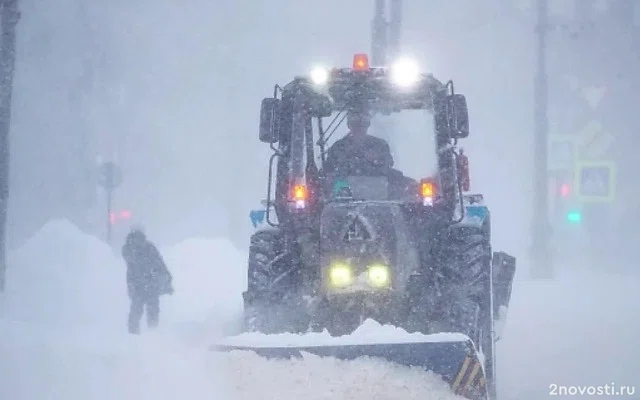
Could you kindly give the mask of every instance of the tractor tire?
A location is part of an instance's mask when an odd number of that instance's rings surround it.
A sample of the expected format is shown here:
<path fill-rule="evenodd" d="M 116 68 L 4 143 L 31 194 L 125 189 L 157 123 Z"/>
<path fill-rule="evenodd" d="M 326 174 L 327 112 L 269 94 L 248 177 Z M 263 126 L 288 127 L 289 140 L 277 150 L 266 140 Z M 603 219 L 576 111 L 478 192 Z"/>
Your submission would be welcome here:
<path fill-rule="evenodd" d="M 308 318 L 300 300 L 297 296 L 300 288 L 299 275 L 296 270 L 297 262 L 295 254 L 285 252 L 285 238 L 283 232 L 276 230 L 267 230 L 257 232 L 251 237 L 250 242 L 247 275 L 248 288 L 244 294 L 245 322 L 245 330 L 266 333 L 299 332 L 306 330 L 308 326 Z"/>
<path fill-rule="evenodd" d="M 444 290 L 443 298 L 447 304 L 454 306 L 448 309 L 448 321 L 444 324 L 449 331 L 464 333 L 472 339 L 477 351 L 483 353 L 485 378 L 490 400 L 494 400 L 496 395 L 495 340 L 492 270 L 492 249 L 486 229 L 455 226 L 449 230 L 446 240 L 443 244 L 443 253 L 444 257 L 437 281 Z"/>
<path fill-rule="evenodd" d="M 249 250 L 249 254 L 247 274 L 248 291 L 261 293 L 270 289 L 275 276 L 282 268 L 280 261 L 284 255 L 284 234 L 278 230 L 267 230 L 257 232 L 251 236 Z"/>

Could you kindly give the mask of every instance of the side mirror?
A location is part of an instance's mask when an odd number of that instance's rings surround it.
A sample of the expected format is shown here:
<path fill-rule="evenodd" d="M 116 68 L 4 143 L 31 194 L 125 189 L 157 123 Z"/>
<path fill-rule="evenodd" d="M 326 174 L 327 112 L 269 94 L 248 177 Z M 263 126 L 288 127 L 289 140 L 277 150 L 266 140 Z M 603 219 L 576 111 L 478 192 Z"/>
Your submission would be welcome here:
<path fill-rule="evenodd" d="M 262 100 L 260 115 L 259 138 L 261 142 L 273 144 L 278 142 L 279 138 L 279 133 L 278 124 L 279 118 L 280 100 L 276 98 L 266 98 Z"/>
<path fill-rule="evenodd" d="M 450 137 L 454 139 L 461 139 L 469 137 L 469 119 L 467 103 L 464 95 L 460 94 L 455 94 L 449 97 L 449 110 L 450 116 L 449 116 L 451 132 L 450 133 Z"/>

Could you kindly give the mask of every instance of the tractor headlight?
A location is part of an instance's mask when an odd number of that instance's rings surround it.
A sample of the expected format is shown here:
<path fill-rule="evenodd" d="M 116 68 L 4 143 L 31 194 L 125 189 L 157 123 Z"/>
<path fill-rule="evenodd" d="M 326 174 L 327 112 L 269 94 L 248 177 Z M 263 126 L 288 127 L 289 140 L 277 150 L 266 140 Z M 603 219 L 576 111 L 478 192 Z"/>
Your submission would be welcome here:
<path fill-rule="evenodd" d="M 410 87 L 420 80 L 420 69 L 418 65 L 415 61 L 408 59 L 400 59 L 390 67 L 390 78 L 395 85 L 405 88 Z"/>
<path fill-rule="evenodd" d="M 385 265 L 378 265 L 372 265 L 368 267 L 368 280 L 370 285 L 377 288 L 381 288 L 389 286 L 390 282 L 390 277 L 389 268 Z"/>
<path fill-rule="evenodd" d="M 337 263 L 330 266 L 328 275 L 329 281 L 330 286 L 335 287 L 343 287 L 351 285 L 353 282 L 353 272 L 350 266 L 346 264 L 342 263 Z"/>
<path fill-rule="evenodd" d="M 325 68 L 320 67 L 316 67 L 311 71 L 310 76 L 310 77 L 312 81 L 315 85 L 324 85 L 328 82 L 329 78 L 329 71 Z"/>

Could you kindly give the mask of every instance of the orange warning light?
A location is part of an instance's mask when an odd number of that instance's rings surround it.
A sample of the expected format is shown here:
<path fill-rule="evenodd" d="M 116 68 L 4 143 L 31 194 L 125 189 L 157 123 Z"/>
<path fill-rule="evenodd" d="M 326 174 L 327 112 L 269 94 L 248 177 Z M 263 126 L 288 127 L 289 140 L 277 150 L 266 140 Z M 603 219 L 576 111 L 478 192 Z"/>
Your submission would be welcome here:
<path fill-rule="evenodd" d="M 296 201 L 303 201 L 307 200 L 307 189 L 305 185 L 295 185 L 292 191 L 293 200 Z"/>
<path fill-rule="evenodd" d="M 425 181 L 426 182 L 422 182 L 421 189 L 422 197 L 425 198 L 433 198 L 435 194 L 435 186 L 433 182 Z"/>
<path fill-rule="evenodd" d="M 353 60 L 353 65 L 352 67 L 354 71 L 368 71 L 369 69 L 369 62 L 367 54 L 363 53 L 359 53 L 354 55 Z"/>

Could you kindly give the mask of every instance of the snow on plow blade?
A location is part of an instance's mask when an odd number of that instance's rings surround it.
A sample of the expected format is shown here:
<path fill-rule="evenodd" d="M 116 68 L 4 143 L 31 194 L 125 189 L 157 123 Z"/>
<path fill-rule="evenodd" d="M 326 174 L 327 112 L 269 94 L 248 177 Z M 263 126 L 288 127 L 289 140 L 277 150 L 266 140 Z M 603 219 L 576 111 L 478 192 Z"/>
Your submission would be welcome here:
<path fill-rule="evenodd" d="M 359 344 L 345 342 L 339 344 L 290 346 L 266 345 L 255 346 L 242 344 L 218 344 L 213 346 L 212 350 L 219 351 L 251 351 L 268 359 L 279 359 L 304 358 L 304 352 L 323 357 L 332 357 L 343 360 L 353 360 L 360 357 L 368 357 L 381 358 L 389 362 L 409 367 L 418 367 L 441 376 L 444 381 L 449 385 L 454 393 L 471 400 L 487 400 L 487 393 L 483 368 L 471 340 L 463 335 L 455 335 L 460 339 L 452 340 L 437 339 L 438 334 L 422 336 L 435 338 L 431 341 L 417 341 L 393 343 L 386 342 Z"/>

